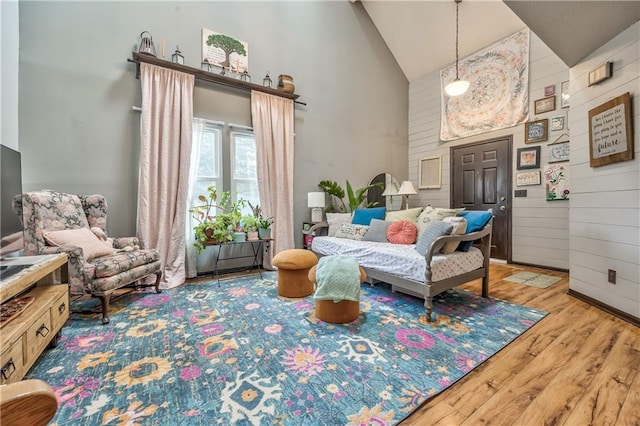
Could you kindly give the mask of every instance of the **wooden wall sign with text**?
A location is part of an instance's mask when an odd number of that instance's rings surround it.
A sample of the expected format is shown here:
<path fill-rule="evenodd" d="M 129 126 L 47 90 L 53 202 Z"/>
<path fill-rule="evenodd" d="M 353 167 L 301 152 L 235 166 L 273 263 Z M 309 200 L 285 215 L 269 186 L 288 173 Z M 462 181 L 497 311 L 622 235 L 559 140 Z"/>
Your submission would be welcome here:
<path fill-rule="evenodd" d="M 633 159 L 634 153 L 634 144 L 632 128 L 632 118 L 630 93 L 628 92 L 589 111 L 589 134 L 590 166 L 595 167 Z"/>

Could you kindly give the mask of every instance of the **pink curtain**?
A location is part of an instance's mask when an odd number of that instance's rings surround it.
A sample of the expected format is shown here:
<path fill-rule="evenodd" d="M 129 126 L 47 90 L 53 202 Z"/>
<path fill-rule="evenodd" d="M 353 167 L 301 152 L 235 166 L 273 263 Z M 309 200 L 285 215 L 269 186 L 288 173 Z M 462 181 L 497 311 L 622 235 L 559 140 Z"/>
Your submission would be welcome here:
<path fill-rule="evenodd" d="M 187 200 L 192 134 L 194 76 L 144 63 L 140 63 L 142 95 L 141 142 L 138 202 L 137 233 L 144 247 L 157 248 L 160 252 L 163 269 L 162 288 L 172 288 L 185 282 L 185 212 L 187 208 Z"/>
<path fill-rule="evenodd" d="M 252 90 L 251 97 L 251 107 L 254 135 L 256 141 L 258 186 L 261 205 L 265 217 L 273 216 L 275 221 L 272 227 L 272 235 L 273 241 L 270 252 L 265 254 L 263 261 L 265 267 L 271 268 L 271 255 L 287 249 L 294 248 L 293 203 L 294 124 L 294 105 L 292 100 Z"/>

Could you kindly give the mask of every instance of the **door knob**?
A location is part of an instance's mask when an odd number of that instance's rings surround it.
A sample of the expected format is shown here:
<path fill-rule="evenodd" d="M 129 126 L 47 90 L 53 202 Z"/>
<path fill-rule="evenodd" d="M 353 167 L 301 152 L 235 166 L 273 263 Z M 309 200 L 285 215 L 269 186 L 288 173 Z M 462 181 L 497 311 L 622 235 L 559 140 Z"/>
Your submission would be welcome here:
<path fill-rule="evenodd" d="M 503 211 L 507 210 L 506 209 L 506 206 L 502 205 L 501 207 L 500 205 L 500 210 Z"/>

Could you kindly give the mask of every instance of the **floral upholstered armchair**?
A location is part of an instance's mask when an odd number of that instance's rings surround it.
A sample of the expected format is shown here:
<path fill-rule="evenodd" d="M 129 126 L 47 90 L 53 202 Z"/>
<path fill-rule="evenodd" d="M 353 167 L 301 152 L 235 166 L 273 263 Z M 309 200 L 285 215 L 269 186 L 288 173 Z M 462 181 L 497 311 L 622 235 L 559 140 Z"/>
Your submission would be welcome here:
<path fill-rule="evenodd" d="M 109 323 L 108 311 L 111 294 L 116 290 L 133 283 L 147 276 L 156 274 L 155 289 L 160 294 L 161 263 L 157 249 L 141 249 L 137 237 L 117 238 L 106 238 L 107 204 L 105 198 L 100 195 L 79 196 L 48 190 L 23 193 L 13 198 L 13 208 L 23 222 L 25 251 L 27 255 L 41 255 L 65 252 L 68 256 L 68 266 L 70 291 L 72 295 L 89 294 L 100 299 L 102 307 L 102 323 Z"/>

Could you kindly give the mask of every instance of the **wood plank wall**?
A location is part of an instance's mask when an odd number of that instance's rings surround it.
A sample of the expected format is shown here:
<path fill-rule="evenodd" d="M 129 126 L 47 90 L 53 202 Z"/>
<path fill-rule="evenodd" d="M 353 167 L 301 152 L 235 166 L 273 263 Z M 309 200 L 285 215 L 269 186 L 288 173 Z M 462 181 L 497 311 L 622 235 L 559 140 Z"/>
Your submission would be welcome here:
<path fill-rule="evenodd" d="M 571 97 L 570 102 L 571 155 L 570 246 L 571 289 L 636 317 L 640 318 L 640 105 L 640 21 L 624 31 L 570 70 Z M 635 160 L 591 168 L 589 162 L 589 130 L 588 115 L 590 110 L 627 92 L 631 92 L 633 120 Z M 613 62 L 613 77 L 588 88 L 588 73 L 608 61 Z M 617 282 L 614 286 L 608 282 L 608 269 L 616 270 Z"/>
<path fill-rule="evenodd" d="M 448 208 L 450 188 L 450 147 L 513 134 L 513 179 L 515 183 L 517 158 L 516 153 L 518 148 L 524 147 L 524 124 L 511 128 L 499 130 L 450 142 L 440 142 L 440 83 L 439 70 L 410 83 L 409 90 L 409 178 L 417 188 L 419 159 L 436 155 L 442 155 L 442 189 L 418 189 L 418 195 L 411 197 L 411 206 L 428 205 Z M 543 266 L 565 269 L 569 269 L 569 201 L 547 202 L 544 185 L 516 187 L 514 182 L 513 189 L 527 189 L 529 195 L 525 198 L 513 198 L 513 261 Z M 530 67 L 529 72 L 530 120 L 564 115 L 566 123 L 567 108 L 560 108 L 560 84 L 569 79 L 569 69 L 532 31 L 530 42 Z M 534 101 L 544 97 L 544 86 L 555 84 L 557 110 L 534 117 Z M 541 172 L 547 163 L 548 155 L 547 145 L 567 130 L 549 132 L 549 141 L 541 143 Z"/>

